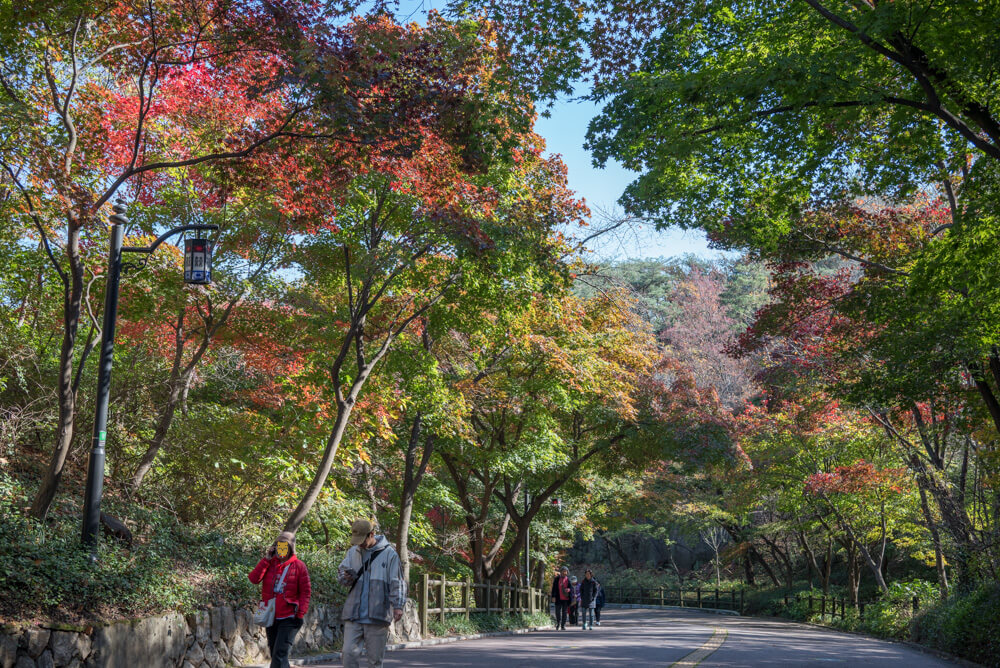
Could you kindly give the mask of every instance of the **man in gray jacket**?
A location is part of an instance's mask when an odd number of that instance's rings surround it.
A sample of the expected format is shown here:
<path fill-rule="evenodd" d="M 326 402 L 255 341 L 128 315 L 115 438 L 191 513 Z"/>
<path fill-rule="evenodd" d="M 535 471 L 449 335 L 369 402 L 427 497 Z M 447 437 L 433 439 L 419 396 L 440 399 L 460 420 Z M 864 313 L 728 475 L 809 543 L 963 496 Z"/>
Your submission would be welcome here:
<path fill-rule="evenodd" d="M 339 582 L 349 588 L 342 614 L 344 623 L 343 668 L 359 668 L 362 646 L 366 650 L 369 668 L 382 668 L 390 623 L 401 618 L 407 595 L 407 584 L 403 579 L 400 561 L 397 553 L 384 536 L 375 536 L 373 522 L 360 518 L 352 524 L 352 545 L 339 568 Z"/>

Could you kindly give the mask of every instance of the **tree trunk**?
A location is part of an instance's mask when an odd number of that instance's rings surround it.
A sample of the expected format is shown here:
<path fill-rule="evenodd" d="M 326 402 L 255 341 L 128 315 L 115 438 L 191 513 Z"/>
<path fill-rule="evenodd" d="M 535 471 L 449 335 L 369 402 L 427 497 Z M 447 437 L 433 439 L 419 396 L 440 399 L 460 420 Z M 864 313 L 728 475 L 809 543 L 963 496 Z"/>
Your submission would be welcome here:
<path fill-rule="evenodd" d="M 408 537 L 416 491 L 421 483 L 434 449 L 434 434 L 425 435 L 423 451 L 420 461 L 416 462 L 418 445 L 422 431 L 422 416 L 419 411 L 414 418 L 405 459 L 404 481 L 401 496 L 400 510 L 397 531 L 397 549 L 401 562 L 405 580 L 409 582 L 410 565 L 408 547 Z"/>
<path fill-rule="evenodd" d="M 140 487 L 146 475 L 150 471 L 158 453 L 162 447 L 170 428 L 184 388 L 188 379 L 171 378 L 168 397 L 161 409 L 154 434 L 134 474 L 131 482 L 133 491 Z"/>
<path fill-rule="evenodd" d="M 534 584 L 532 585 L 544 590 L 546 586 L 546 563 L 541 560 L 536 560 L 534 567 L 535 572 L 533 578 Z"/>
<path fill-rule="evenodd" d="M 63 337 L 60 352 L 58 383 L 58 396 L 59 412 L 56 444 L 47 470 L 29 512 L 40 520 L 45 518 L 60 484 L 67 457 L 74 438 L 76 401 L 73 389 L 74 351 L 80 318 L 84 285 L 83 266 L 79 253 L 80 229 L 75 217 L 71 217 L 68 223 L 68 234 L 66 252 L 69 263 L 69 276 L 64 278 L 64 310 Z"/>
<path fill-rule="evenodd" d="M 809 574 L 810 588 L 813 584 L 813 576 L 820 580 L 820 571 L 817 562 L 815 553 L 809 543 L 804 531 L 800 530 L 796 532 L 796 536 L 802 550 L 804 560 L 807 566 L 807 570 Z"/>
<path fill-rule="evenodd" d="M 775 587 L 781 587 L 780 579 L 776 577 L 776 575 L 773 570 L 763 557 L 751 543 L 748 548 L 750 552 L 751 557 L 756 559 L 760 565 L 764 568 L 765 572 L 771 580 Z"/>
<path fill-rule="evenodd" d="M 916 476 L 918 487 L 929 492 L 936 502 L 940 512 L 942 522 L 955 543 L 955 569 L 960 587 L 971 587 L 985 576 L 982 570 L 973 564 L 973 556 L 979 552 L 981 548 L 974 535 L 969 518 L 964 508 L 959 508 L 950 488 L 938 478 L 943 473 L 929 470 L 926 464 L 915 452 L 911 452 L 909 463 Z"/>
<path fill-rule="evenodd" d="M 846 548 L 847 556 L 846 560 L 848 573 L 848 588 L 851 599 L 855 607 L 859 604 L 859 593 L 861 570 L 857 550 L 853 543 L 848 542 Z"/>
<path fill-rule="evenodd" d="M 781 548 L 777 541 L 762 536 L 776 562 L 782 565 L 785 572 L 787 587 L 792 590 L 794 583 L 794 568 L 790 557 L 786 551 Z"/>
<path fill-rule="evenodd" d="M 925 519 L 927 528 L 931 536 L 935 551 L 935 561 L 939 582 L 940 598 L 945 599 L 948 595 L 948 587 L 947 574 L 943 554 L 940 535 L 936 522 L 931 513 L 927 498 L 927 494 L 923 487 L 918 485 L 921 504 L 921 509 Z"/>
<path fill-rule="evenodd" d="M 350 401 L 338 401 L 336 419 L 327 442 L 321 462 L 312 482 L 298 505 L 289 517 L 284 526 L 284 531 L 296 532 L 303 522 L 317 499 L 326 481 L 335 458 L 336 453 L 342 440 L 354 406 L 354 402 L 352 398 Z"/>
<path fill-rule="evenodd" d="M 748 586 L 755 586 L 755 575 L 753 567 L 753 561 L 750 555 L 749 547 L 747 544 L 743 552 L 743 563 L 746 582 Z"/>
<path fill-rule="evenodd" d="M 830 583 L 832 570 L 832 566 L 834 558 L 833 541 L 832 537 L 828 537 L 827 542 L 827 550 L 824 558 L 824 562 L 822 580 L 822 584 L 824 595 L 828 595 L 830 590 Z"/>
<path fill-rule="evenodd" d="M 174 335 L 174 351 L 168 383 L 168 396 L 160 411 L 153 436 L 134 474 L 131 482 L 133 490 L 137 490 L 141 485 L 144 478 L 151 468 L 171 426 L 172 420 L 185 388 L 189 384 L 196 359 L 187 368 L 183 368 L 183 358 L 186 341 L 184 325 L 187 302 L 181 304 L 177 314 L 177 322 L 173 323 Z M 207 341 L 195 355 L 199 359 L 207 346 Z"/>
<path fill-rule="evenodd" d="M 830 504 L 830 507 L 833 511 L 852 542 L 863 557 L 873 574 L 879 587 L 883 592 L 887 592 L 888 588 L 882 573 L 882 560 L 884 560 L 884 541 L 883 544 L 883 550 L 880 554 L 878 562 L 876 561 L 867 547 L 857 536 L 850 524 L 846 522 L 836 507 Z"/>
<path fill-rule="evenodd" d="M 363 487 L 368 498 L 370 506 L 370 514 L 373 520 L 376 524 L 379 513 L 379 507 L 377 495 L 373 478 L 371 466 L 366 462 L 362 461 L 360 468 L 360 473 L 363 483 Z M 374 446 L 374 436 L 369 443 Z"/>
<path fill-rule="evenodd" d="M 622 546 L 619 537 L 611 539 L 604 537 L 605 542 L 607 543 L 609 547 L 613 547 L 618 556 L 622 561 L 622 568 L 628 568 L 628 560 L 627 555 Z"/>
<path fill-rule="evenodd" d="M 608 564 L 611 569 L 614 569 L 613 553 L 610 542 L 606 535 L 602 532 L 600 536 L 605 545 L 607 556 Z"/>
<path fill-rule="evenodd" d="M 404 581 L 409 581 L 410 568 L 408 546 L 408 537 L 416 488 L 414 481 L 415 474 L 416 442 L 420 435 L 421 413 L 418 412 L 413 421 L 405 462 L 404 479 L 401 494 L 400 508 L 397 529 L 397 549 L 403 573 Z"/>

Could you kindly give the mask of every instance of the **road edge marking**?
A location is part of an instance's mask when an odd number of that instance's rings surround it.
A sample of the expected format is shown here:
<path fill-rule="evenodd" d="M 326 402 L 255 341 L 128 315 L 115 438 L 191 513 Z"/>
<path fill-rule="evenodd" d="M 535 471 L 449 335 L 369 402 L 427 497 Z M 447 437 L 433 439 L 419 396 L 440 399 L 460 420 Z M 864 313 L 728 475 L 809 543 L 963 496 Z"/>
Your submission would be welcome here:
<path fill-rule="evenodd" d="M 700 647 L 677 661 L 671 664 L 669 668 L 692 668 L 698 665 L 722 646 L 728 635 L 727 629 L 715 628 L 712 637 Z"/>

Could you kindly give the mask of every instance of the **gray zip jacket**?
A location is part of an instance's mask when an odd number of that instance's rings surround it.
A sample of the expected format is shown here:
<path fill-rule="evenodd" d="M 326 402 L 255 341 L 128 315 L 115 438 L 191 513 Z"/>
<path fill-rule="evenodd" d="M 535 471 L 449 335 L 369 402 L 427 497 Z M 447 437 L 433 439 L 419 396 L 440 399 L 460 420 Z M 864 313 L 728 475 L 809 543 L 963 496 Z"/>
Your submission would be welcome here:
<path fill-rule="evenodd" d="M 367 580 L 368 598 L 368 610 L 366 616 L 361 609 L 361 594 L 365 583 L 360 581 L 353 588 L 345 601 L 342 614 L 342 621 L 352 621 L 366 618 L 391 623 L 393 619 L 393 609 L 404 609 L 407 593 L 407 583 L 403 580 L 400 560 L 395 550 L 384 536 L 377 536 L 375 545 L 371 549 L 363 550 L 358 546 L 351 546 L 339 569 L 341 583 L 350 588 L 350 580 L 344 576 L 349 568 L 356 573 L 360 572 L 364 563 L 376 552 L 373 559 L 361 578 Z"/>

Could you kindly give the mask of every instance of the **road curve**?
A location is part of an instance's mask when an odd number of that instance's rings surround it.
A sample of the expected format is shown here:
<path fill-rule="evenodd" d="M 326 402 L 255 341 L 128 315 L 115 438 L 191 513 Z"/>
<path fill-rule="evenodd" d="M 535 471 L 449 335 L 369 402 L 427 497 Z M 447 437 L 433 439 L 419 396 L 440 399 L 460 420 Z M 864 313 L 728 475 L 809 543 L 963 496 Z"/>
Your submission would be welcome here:
<path fill-rule="evenodd" d="M 592 631 L 583 631 L 578 627 L 563 631 L 545 631 L 515 636 L 480 639 L 430 647 L 409 649 L 386 653 L 385 668 L 417 667 L 460 668 L 554 668 L 558 665 L 578 668 L 655 666 L 664 668 L 692 666 L 732 668 L 750 666 L 897 666 L 903 668 L 932 668 L 957 665 L 906 646 L 779 620 L 715 615 L 690 611 L 632 610 L 606 610 L 602 618 L 603 624 Z M 322 664 L 330 668 L 340 664 Z"/>

